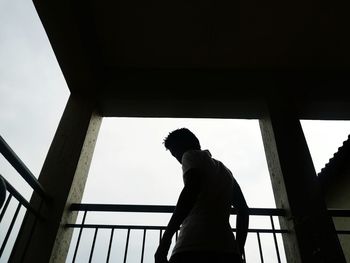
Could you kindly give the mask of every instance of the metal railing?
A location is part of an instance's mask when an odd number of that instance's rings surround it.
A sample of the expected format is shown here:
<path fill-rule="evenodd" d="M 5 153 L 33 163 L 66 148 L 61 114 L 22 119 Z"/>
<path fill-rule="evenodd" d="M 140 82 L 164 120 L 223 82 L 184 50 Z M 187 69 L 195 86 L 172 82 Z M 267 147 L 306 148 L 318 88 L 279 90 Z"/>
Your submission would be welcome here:
<path fill-rule="evenodd" d="M 122 262 L 126 263 L 128 259 L 128 253 L 131 231 L 142 231 L 142 243 L 139 249 L 139 262 L 144 263 L 145 242 L 148 231 L 159 231 L 159 238 L 158 242 L 160 241 L 162 234 L 165 229 L 165 225 L 135 225 L 123 224 L 119 225 L 111 224 L 94 224 L 86 223 L 88 215 L 99 212 L 148 213 L 166 213 L 171 214 L 174 210 L 174 206 L 133 205 L 118 205 L 96 204 L 71 204 L 71 211 L 79 211 L 83 214 L 80 222 L 73 224 L 66 224 L 66 227 L 70 228 L 74 228 L 78 230 L 76 242 L 71 245 L 71 262 L 76 262 L 78 259 L 77 255 L 81 244 L 81 238 L 84 230 L 90 229 L 94 232 L 90 245 L 90 249 L 88 258 L 88 262 L 91 262 L 94 255 L 94 250 L 96 246 L 96 242 L 99 231 L 108 229 L 110 230 L 109 237 L 103 237 L 108 239 L 108 248 L 104 257 L 106 262 L 109 262 L 112 250 L 113 238 L 116 231 L 122 229 L 127 231 L 125 240 L 124 241 L 125 247 Z M 261 238 L 261 234 L 270 234 L 273 238 L 273 244 L 270 244 L 275 248 L 276 262 L 282 262 L 281 255 L 281 242 L 278 243 L 277 236 L 287 232 L 288 230 L 280 229 L 274 221 L 274 217 L 285 216 L 284 210 L 279 209 L 250 208 L 250 216 L 261 216 L 269 218 L 271 226 L 268 228 L 250 228 L 248 231 L 248 236 L 256 235 L 256 245 L 258 248 L 260 261 L 264 263 L 264 256 Z M 237 214 L 233 208 L 231 214 Z M 177 240 L 177 232 L 174 239 Z M 237 230 L 233 228 L 232 231 L 234 232 Z"/>
<path fill-rule="evenodd" d="M 107 236 L 106 232 L 102 239 L 108 240 L 108 245 L 106 242 L 106 250 L 104 255 L 99 255 L 99 260 L 94 262 L 110 262 L 115 233 L 118 229 L 126 231 L 126 236 L 124 240 L 123 257 L 117 262 L 128 262 L 130 239 L 131 231 L 141 231 L 142 235 L 140 238 L 142 241 L 138 249 L 139 259 L 131 262 L 144 262 L 144 258 L 146 241 L 146 236 L 149 231 L 158 231 L 159 239 L 156 241 L 159 242 L 165 229 L 165 225 L 143 225 L 88 223 L 88 217 L 100 212 L 105 213 L 138 213 L 171 214 L 174 210 L 174 206 L 136 205 L 98 204 L 71 204 L 70 211 L 76 211 L 83 214 L 78 223 L 66 224 L 66 227 L 77 229 L 76 238 L 71 245 L 71 256 L 67 262 L 74 262 L 81 261 L 78 255 L 79 249 L 82 249 L 81 241 L 84 230 L 89 231 L 93 231 L 93 236 L 88 242 L 85 238 L 84 248 L 84 253 L 87 253 L 88 259 L 84 260 L 92 263 L 97 242 L 99 231 L 106 230 L 110 231 Z M 263 228 L 249 228 L 248 232 L 248 236 L 251 240 L 255 238 L 255 245 L 258 249 L 252 249 L 252 242 L 250 248 L 246 249 L 247 262 L 286 262 L 281 235 L 289 231 L 279 228 L 279 223 L 275 223 L 274 218 L 286 215 L 283 209 L 250 208 L 250 217 L 263 217 L 268 219 L 270 226 L 265 223 Z M 270 240 L 270 244 L 265 243 L 265 247 L 274 248 L 274 259 L 267 256 L 268 252 L 264 251 L 261 235 L 271 235 L 273 241 Z M 329 209 L 329 214 L 334 218 L 343 217 L 350 218 L 350 210 Z M 337 229 L 337 235 L 350 235 L 350 224 L 348 229 Z M 231 214 L 235 215 L 237 213 L 232 209 Z M 251 257 L 253 253 L 259 256 Z M 173 240 L 177 239 L 177 233 Z M 88 249 L 87 243 L 91 243 Z M 233 228 L 234 233 L 237 230 Z M 108 218 L 108 215 L 103 217 Z"/>
<path fill-rule="evenodd" d="M 31 206 L 31 205 L 4 177 L 0 175 L 0 180 L 4 181 L 6 193 L 6 200 L 3 205 L 0 211 L 0 224 L 5 218 L 10 219 L 9 224 L 3 236 L 1 236 L 2 242 L 0 249 L 0 259 L 3 260 L 3 254 L 6 247 L 7 249 L 9 238 L 13 233 L 14 227 L 18 220 L 18 216 L 22 208 L 32 213 L 38 220 L 43 218 L 38 211 L 40 210 L 40 207 L 37 209 Z M 47 195 L 40 184 L 34 176 L 26 166 L 10 147 L 0 135 L 0 152 L 5 158 L 19 174 L 28 184 L 33 190 L 36 193 L 44 200 L 47 200 Z M 9 208 L 10 203 L 16 207 L 15 212 L 12 214 Z M 15 203 L 12 202 L 15 198 Z"/>
<path fill-rule="evenodd" d="M 16 154 L 1 136 L 0 137 L 0 151 L 1 153 L 13 167 L 31 187 L 31 188 L 43 198 L 45 199 L 47 196 L 43 188 L 35 177 L 31 172 Z"/>

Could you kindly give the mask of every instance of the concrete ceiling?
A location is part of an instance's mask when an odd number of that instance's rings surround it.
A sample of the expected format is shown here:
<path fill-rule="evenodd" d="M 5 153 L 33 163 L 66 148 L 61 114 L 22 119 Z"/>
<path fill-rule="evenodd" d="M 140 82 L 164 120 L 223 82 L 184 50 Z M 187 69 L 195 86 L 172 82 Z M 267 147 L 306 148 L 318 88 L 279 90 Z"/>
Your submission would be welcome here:
<path fill-rule="evenodd" d="M 350 52 L 350 37 L 348 33 L 350 22 L 348 1 L 319 1 L 303 0 L 285 1 L 269 0 L 265 1 L 253 0 L 228 1 L 188 0 L 169 1 L 159 0 L 126 0 L 122 1 L 86 0 L 35 0 L 34 2 L 71 92 L 79 94 L 88 94 L 96 99 L 102 116 L 216 117 L 231 118 L 260 118 L 265 99 L 295 101 L 301 118 L 338 119 L 350 119 L 349 98 L 344 90 L 349 86 Z"/>

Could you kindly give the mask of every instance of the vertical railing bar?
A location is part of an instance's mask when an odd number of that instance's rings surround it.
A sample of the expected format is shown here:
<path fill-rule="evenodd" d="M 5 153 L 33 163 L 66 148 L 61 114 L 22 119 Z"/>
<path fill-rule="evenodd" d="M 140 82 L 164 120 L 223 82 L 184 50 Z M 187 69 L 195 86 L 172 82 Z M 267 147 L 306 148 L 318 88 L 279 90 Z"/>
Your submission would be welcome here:
<path fill-rule="evenodd" d="M 276 251 L 278 262 L 278 263 L 282 263 L 281 262 L 279 251 L 277 240 L 275 229 L 273 218 L 273 217 L 271 214 L 270 217 L 272 227 L 274 240 Z"/>
<path fill-rule="evenodd" d="M 12 197 L 12 194 L 9 193 L 9 196 L 8 196 L 3 208 L 0 215 L 0 222 L 1 222 L 4 215 L 6 211 Z"/>
<path fill-rule="evenodd" d="M 265 263 L 264 262 L 263 256 L 261 243 L 260 236 L 259 232 L 257 232 L 257 236 L 259 248 L 260 257 L 261 259 L 261 263 Z"/>
<path fill-rule="evenodd" d="M 106 263 L 110 262 L 109 261 L 111 248 L 113 240 L 114 230 L 116 229 L 112 228 L 111 233 L 109 244 L 108 250 Z"/>
<path fill-rule="evenodd" d="M 244 247 L 243 246 L 243 251 L 242 255 L 243 255 L 242 263 L 246 263 L 246 256 Z M 235 233 L 237 232 L 235 231 L 234 231 Z"/>
<path fill-rule="evenodd" d="M 98 229 L 96 226 L 94 235 L 93 239 L 93 241 L 92 245 L 89 259 L 89 263 L 91 263 L 93 255 L 95 244 L 98 231 Z"/>
<path fill-rule="evenodd" d="M 143 263 L 144 255 L 145 243 L 146 233 L 146 229 L 144 229 L 143 234 L 142 250 L 141 257 L 141 263 Z"/>
<path fill-rule="evenodd" d="M 128 248 L 129 242 L 130 232 L 130 228 L 128 228 L 127 237 L 125 250 L 124 257 L 124 261 L 122 262 L 126 263 L 127 255 Z"/>
<path fill-rule="evenodd" d="M 29 246 L 30 241 L 31 241 L 35 228 L 38 221 L 38 217 L 37 216 L 33 214 L 32 216 L 35 216 L 34 222 L 31 227 L 29 235 L 29 239 L 28 237 L 25 245 L 24 252 L 22 254 L 20 263 L 21 262 L 23 262 L 28 248 Z M 40 213 L 43 203 L 43 199 L 41 198 L 38 210 Z"/>
<path fill-rule="evenodd" d="M 0 249 L 0 259 L 7 243 L 9 237 L 11 233 L 16 220 L 19 212 L 22 205 L 23 204 L 19 203 L 16 210 L 13 218 L 11 222 L 7 232 L 4 240 Z"/>
<path fill-rule="evenodd" d="M 86 217 L 87 211 L 84 211 L 84 213 L 82 221 L 82 226 L 80 228 L 78 237 L 77 242 L 74 253 L 72 261 L 74 263 L 76 258 L 78 249 L 80 242 L 81 236 L 83 229 Z"/>
<path fill-rule="evenodd" d="M 176 242 L 178 239 L 178 232 L 177 230 L 175 234 L 176 234 L 175 237 Z"/>

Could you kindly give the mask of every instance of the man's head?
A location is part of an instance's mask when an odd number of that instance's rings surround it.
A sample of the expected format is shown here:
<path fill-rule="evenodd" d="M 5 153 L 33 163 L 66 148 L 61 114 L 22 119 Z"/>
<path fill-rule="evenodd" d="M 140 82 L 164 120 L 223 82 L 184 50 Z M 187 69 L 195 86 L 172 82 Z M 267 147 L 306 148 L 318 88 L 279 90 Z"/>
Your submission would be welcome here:
<path fill-rule="evenodd" d="M 164 144 L 166 149 L 170 151 L 175 158 L 181 163 L 182 156 L 186 151 L 191 150 L 199 150 L 201 149 L 199 141 L 195 135 L 189 130 L 186 128 L 183 128 L 172 131 L 169 134 L 164 140 Z"/>

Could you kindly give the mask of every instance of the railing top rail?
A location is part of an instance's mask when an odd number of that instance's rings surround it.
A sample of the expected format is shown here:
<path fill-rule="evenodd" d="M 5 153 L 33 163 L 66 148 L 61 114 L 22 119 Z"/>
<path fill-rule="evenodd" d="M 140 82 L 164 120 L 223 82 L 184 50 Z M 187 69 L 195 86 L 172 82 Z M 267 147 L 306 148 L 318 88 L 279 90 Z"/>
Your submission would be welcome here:
<path fill-rule="evenodd" d="M 32 206 L 17 190 L 4 178 L 0 175 L 0 177 L 4 180 L 6 187 L 7 191 L 14 197 L 18 200 L 21 205 L 22 205 L 35 215 L 41 218 L 43 218 L 42 217 L 38 211 L 32 207 Z"/>
<path fill-rule="evenodd" d="M 106 229 L 124 229 L 143 230 L 145 229 L 150 230 L 165 230 L 167 226 L 153 225 L 121 225 L 101 224 L 66 224 L 65 227 L 72 228 L 92 228 L 97 229 L 95 228 Z M 288 230 L 282 229 L 273 229 L 255 228 L 251 228 L 247 230 L 249 231 L 247 232 L 254 233 L 258 232 L 261 233 L 288 233 Z M 236 231 L 237 229 L 232 227 L 232 231 Z"/>
<path fill-rule="evenodd" d="M 175 206 L 165 205 L 138 205 L 116 204 L 90 204 L 84 203 L 86 204 L 79 204 L 75 203 L 70 206 L 70 210 L 75 211 L 83 211 L 106 212 L 132 212 L 155 213 L 171 213 L 175 210 Z M 282 209 L 270 208 L 250 208 L 249 211 L 250 215 L 259 215 L 280 216 L 284 216 L 286 211 Z M 230 214 L 237 214 L 236 210 L 232 209 Z"/>
<path fill-rule="evenodd" d="M 35 177 L 27 167 L 16 154 L 6 142 L 3 138 L 4 137 L 0 136 L 0 152 L 17 171 L 22 177 L 31 187 L 34 191 L 40 195 L 41 197 L 46 198 L 47 196 L 43 188 Z"/>

